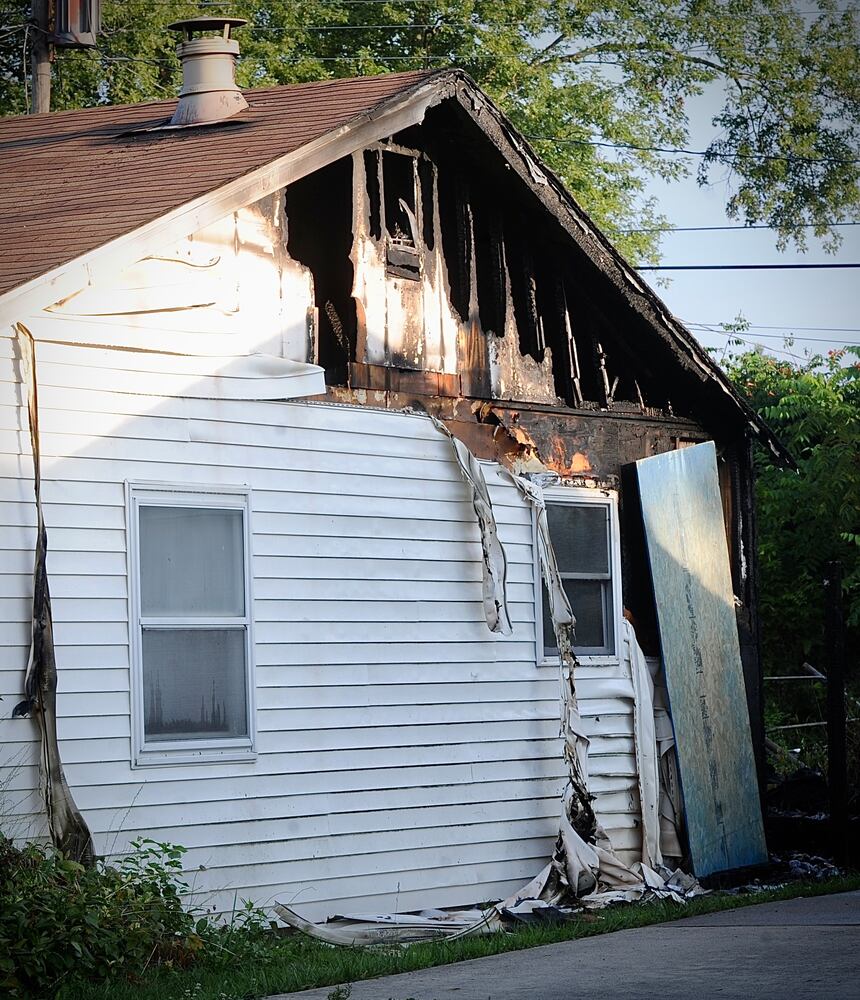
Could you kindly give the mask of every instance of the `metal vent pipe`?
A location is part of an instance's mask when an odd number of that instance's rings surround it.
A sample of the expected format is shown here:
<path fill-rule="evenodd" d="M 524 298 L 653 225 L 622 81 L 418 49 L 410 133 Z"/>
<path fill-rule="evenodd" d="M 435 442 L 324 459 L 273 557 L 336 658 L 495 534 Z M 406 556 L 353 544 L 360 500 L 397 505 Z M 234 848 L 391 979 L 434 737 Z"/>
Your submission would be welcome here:
<path fill-rule="evenodd" d="M 212 16 L 189 19 L 172 23 L 167 27 L 182 33 L 184 37 L 177 47 L 177 54 L 182 63 L 183 80 L 178 105 L 169 125 L 188 126 L 210 124 L 229 118 L 249 107 L 235 81 L 235 67 L 239 53 L 238 42 L 231 38 L 231 29 L 243 26 L 248 22 L 244 19 Z M 194 32 L 219 31 L 217 36 L 194 37 Z"/>

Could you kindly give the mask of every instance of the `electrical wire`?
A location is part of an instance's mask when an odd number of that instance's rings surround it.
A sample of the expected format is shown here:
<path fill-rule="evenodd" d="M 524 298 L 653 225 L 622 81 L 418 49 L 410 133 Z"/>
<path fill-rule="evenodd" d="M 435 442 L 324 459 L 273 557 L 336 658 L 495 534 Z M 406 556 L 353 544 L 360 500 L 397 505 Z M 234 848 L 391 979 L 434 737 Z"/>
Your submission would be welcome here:
<path fill-rule="evenodd" d="M 635 228 L 616 230 L 620 234 L 636 234 L 686 232 L 699 232 L 745 230 L 773 230 L 774 226 L 767 224 L 755 224 L 751 225 L 724 225 L 702 226 L 678 226 Z M 860 225 L 856 220 L 846 222 L 829 222 L 825 224 L 827 228 L 847 227 Z M 794 226 L 791 228 L 815 228 L 816 224 L 810 223 L 799 226 Z"/>
<path fill-rule="evenodd" d="M 804 343 L 815 343 L 834 344 L 837 340 L 830 338 L 821 338 L 796 336 L 787 329 L 784 335 L 778 335 L 756 334 L 756 340 L 802 341 Z M 721 329 L 706 324 L 684 323 L 687 327 L 695 331 L 702 332 L 734 338 L 739 335 L 734 332 Z M 860 346 L 860 343 L 851 343 L 844 344 L 844 346 Z"/>
<path fill-rule="evenodd" d="M 334 0 L 330 4 L 318 0 L 310 6 L 334 9 L 344 6 L 370 6 L 377 5 L 396 6 L 414 4 L 426 5 L 434 0 Z M 235 4 L 226 0 L 201 0 L 197 4 L 198 8 L 234 7 Z M 177 6 L 180 0 L 136 0 L 146 6 Z M 797 16 L 811 16 L 826 15 L 832 12 L 818 8 L 791 12 Z M 857 9 L 849 6 L 844 8 L 837 8 L 834 13 L 847 13 Z M 748 20 L 748 15 L 739 15 L 728 14 L 720 16 Z M 186 0 L 189 6 L 195 0 Z M 126 0 L 130 3 L 135 0 Z"/>
<path fill-rule="evenodd" d="M 794 352 L 783 349 L 772 347 L 766 348 L 770 353 L 783 355 L 801 361 L 809 361 L 808 355 L 805 357 Z M 748 345 L 755 348 L 764 346 L 755 341 L 736 335 L 732 335 L 732 339 Z M 723 359 L 730 345 L 728 342 L 723 349 Z"/>
<path fill-rule="evenodd" d="M 836 262 L 834 263 L 811 263 L 737 264 L 679 265 L 646 265 L 637 267 L 636 270 L 645 271 L 740 270 L 777 270 L 816 269 L 853 269 L 860 268 L 860 263 L 850 263 Z"/>
<path fill-rule="evenodd" d="M 277 60 L 282 63 L 298 63 L 310 60 L 320 62 L 339 61 L 360 62 L 366 59 L 375 62 L 431 61 L 436 62 L 450 62 L 450 57 L 446 56 L 424 55 L 405 55 L 387 56 L 370 53 L 351 56 L 321 56 L 311 55 L 292 57 L 281 57 Z M 113 56 L 102 51 L 89 50 L 94 58 L 107 62 L 125 62 L 132 63 L 137 62 L 155 66 L 162 65 L 172 65 L 177 71 L 181 68 L 177 60 L 167 59 L 149 59 L 126 56 Z"/>
<path fill-rule="evenodd" d="M 531 141 L 545 141 L 560 144 L 586 145 L 616 149 L 625 149 L 676 155 L 685 155 L 716 158 L 716 154 L 711 153 L 707 150 L 698 150 L 676 147 L 647 146 L 627 143 L 616 143 L 605 140 L 589 140 L 550 136 L 529 135 L 524 136 Z M 860 163 L 859 159 L 845 159 L 833 157 L 808 157 L 797 154 L 775 154 L 759 153 L 755 154 L 729 153 L 724 155 L 736 159 L 745 159 L 790 162 L 819 163 L 853 164 Z"/>
<path fill-rule="evenodd" d="M 847 328 L 841 327 L 837 328 L 827 327 L 799 326 L 746 324 L 744 329 L 757 330 L 797 330 L 817 332 L 860 333 L 860 328 Z M 708 323 L 688 321 L 682 321 L 689 326 L 716 327 L 720 328 L 723 327 L 723 323 Z M 812 338 L 801 338 L 804 339 L 814 339 Z"/>

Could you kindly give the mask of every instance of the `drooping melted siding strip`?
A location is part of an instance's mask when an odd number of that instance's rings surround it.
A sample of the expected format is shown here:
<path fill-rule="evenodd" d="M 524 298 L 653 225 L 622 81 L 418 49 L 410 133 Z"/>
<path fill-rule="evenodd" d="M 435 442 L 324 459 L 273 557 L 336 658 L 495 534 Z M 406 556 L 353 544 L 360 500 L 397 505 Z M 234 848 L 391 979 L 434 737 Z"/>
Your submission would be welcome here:
<path fill-rule="evenodd" d="M 565 769 L 559 752 L 557 670 L 535 667 L 533 550 L 530 512 L 516 492 L 487 468 L 487 479 L 508 565 L 507 591 L 514 632 L 509 638 L 489 633 L 483 614 L 480 539 L 470 498 L 445 440 L 423 417 L 322 405 L 145 398 L 101 388 L 115 384 L 109 368 L 87 389 L 78 381 L 87 350 L 42 347 L 43 499 L 53 547 L 48 559 L 61 670 L 58 695 L 60 748 L 72 789 L 101 852 L 119 852 L 139 833 L 186 845 L 196 888 L 216 905 L 231 906 L 235 892 L 264 904 L 278 897 L 313 917 L 344 909 L 447 905 L 504 895 L 532 877 L 543 865 L 554 841 Z M 251 484 L 258 736 L 255 762 L 131 768 L 124 479 L 167 482 Z M 7 705 L 20 689 L 21 651 L 26 649 L 34 520 L 22 469 L 27 463 L 19 382 L 7 340 L 0 339 L 0 604 L 7 613 L 0 618 L 0 693 Z M 623 697 L 591 697 L 619 668 L 583 667 L 578 679 L 581 709 L 592 742 L 589 765 L 599 814 L 621 854 L 637 847 L 630 702 Z M 21 834 L 36 814 L 34 729 L 30 721 L 1 719 L 0 763 Z"/>

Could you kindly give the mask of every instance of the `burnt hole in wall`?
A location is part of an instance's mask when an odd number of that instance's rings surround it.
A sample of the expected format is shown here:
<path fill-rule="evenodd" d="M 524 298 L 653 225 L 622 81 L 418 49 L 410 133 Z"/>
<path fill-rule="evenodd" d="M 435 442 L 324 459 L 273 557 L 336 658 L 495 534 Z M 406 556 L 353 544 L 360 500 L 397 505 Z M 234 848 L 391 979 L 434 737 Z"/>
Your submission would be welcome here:
<path fill-rule="evenodd" d="M 416 162 L 413 156 L 385 150 L 382 154 L 382 175 L 384 215 L 387 251 L 387 271 L 398 276 L 417 280 L 420 276 L 421 227 L 418 217 Z"/>
<path fill-rule="evenodd" d="M 381 199 L 379 180 L 379 169 L 378 154 L 376 150 L 366 150 L 363 155 L 369 210 L 369 235 L 375 240 L 380 240 L 382 236 Z"/>
<path fill-rule="evenodd" d="M 574 339 L 580 361 L 580 380 L 582 396 L 585 400 L 593 402 L 603 402 L 604 391 L 597 358 L 597 350 L 592 336 L 577 323 L 575 326 Z M 579 332 L 575 331 L 579 327 Z"/>
<path fill-rule="evenodd" d="M 492 332 L 499 336 L 504 335 L 506 322 L 506 282 L 504 276 L 504 265 L 502 233 L 498 210 L 493 208 L 485 200 L 477 200 L 472 203 L 475 251 L 476 284 L 480 324 L 484 332 Z"/>
<path fill-rule="evenodd" d="M 560 253 L 552 246 L 549 251 L 539 254 L 536 265 L 536 306 L 541 325 L 543 342 L 551 351 L 554 386 L 557 395 L 571 405 L 575 402 L 573 389 L 574 365 L 568 335 L 568 323 L 558 263 Z"/>
<path fill-rule="evenodd" d="M 505 226 L 505 254 L 510 282 L 510 291 L 519 341 L 520 354 L 531 356 L 535 361 L 542 362 L 544 357 L 542 330 L 537 309 L 536 283 L 529 235 L 518 218 Z"/>
<path fill-rule="evenodd" d="M 435 202 L 434 179 L 433 164 L 427 159 L 422 157 L 418 161 L 418 169 L 422 211 L 422 236 L 425 248 L 429 251 L 433 251 L 435 247 L 434 214 L 436 209 Z"/>
<path fill-rule="evenodd" d="M 382 171 L 386 229 L 389 239 L 415 247 L 418 239 L 416 228 L 416 205 L 415 162 L 413 156 L 386 151 L 382 153 Z"/>
<path fill-rule="evenodd" d="M 610 391 L 610 397 L 613 402 L 622 402 L 644 406 L 645 402 L 640 386 L 633 376 L 627 373 L 616 374 L 616 370 L 611 369 L 609 373 Z"/>
<path fill-rule="evenodd" d="M 462 181 L 453 170 L 440 168 L 438 176 L 438 205 L 442 251 L 447 269 L 451 304 L 461 320 L 466 320 L 469 314 L 470 291 L 471 228 L 469 223 L 468 206 Z"/>
<path fill-rule="evenodd" d="M 353 270 L 350 254 L 352 245 L 352 159 L 344 158 L 306 176 L 287 187 L 285 206 L 288 225 L 288 253 L 311 270 L 314 282 L 315 304 L 319 311 L 319 364 L 326 369 L 326 381 L 330 384 L 343 384 L 346 380 L 349 362 L 354 359 L 357 323 L 355 301 L 352 296 Z"/>

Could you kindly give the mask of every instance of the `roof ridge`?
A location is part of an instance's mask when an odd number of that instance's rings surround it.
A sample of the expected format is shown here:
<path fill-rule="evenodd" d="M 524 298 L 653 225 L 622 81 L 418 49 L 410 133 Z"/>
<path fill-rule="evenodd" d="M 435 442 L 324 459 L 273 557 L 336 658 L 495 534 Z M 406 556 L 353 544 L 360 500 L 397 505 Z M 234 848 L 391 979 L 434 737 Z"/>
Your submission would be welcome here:
<path fill-rule="evenodd" d="M 332 86 L 356 84 L 363 82 L 411 78 L 424 81 L 434 77 L 463 71 L 452 66 L 441 69 L 415 70 L 396 72 L 388 72 L 347 77 L 335 77 L 317 80 L 300 81 L 286 84 L 274 84 L 263 87 L 241 88 L 242 93 L 250 96 L 285 91 L 296 91 L 317 88 L 323 89 Z M 89 114 L 94 115 L 127 109 L 166 108 L 176 103 L 178 99 L 178 94 L 174 97 L 136 102 L 113 104 L 98 104 L 84 107 L 63 109 L 32 114 L 0 115 L 0 129 L 15 122 L 36 122 Z"/>

